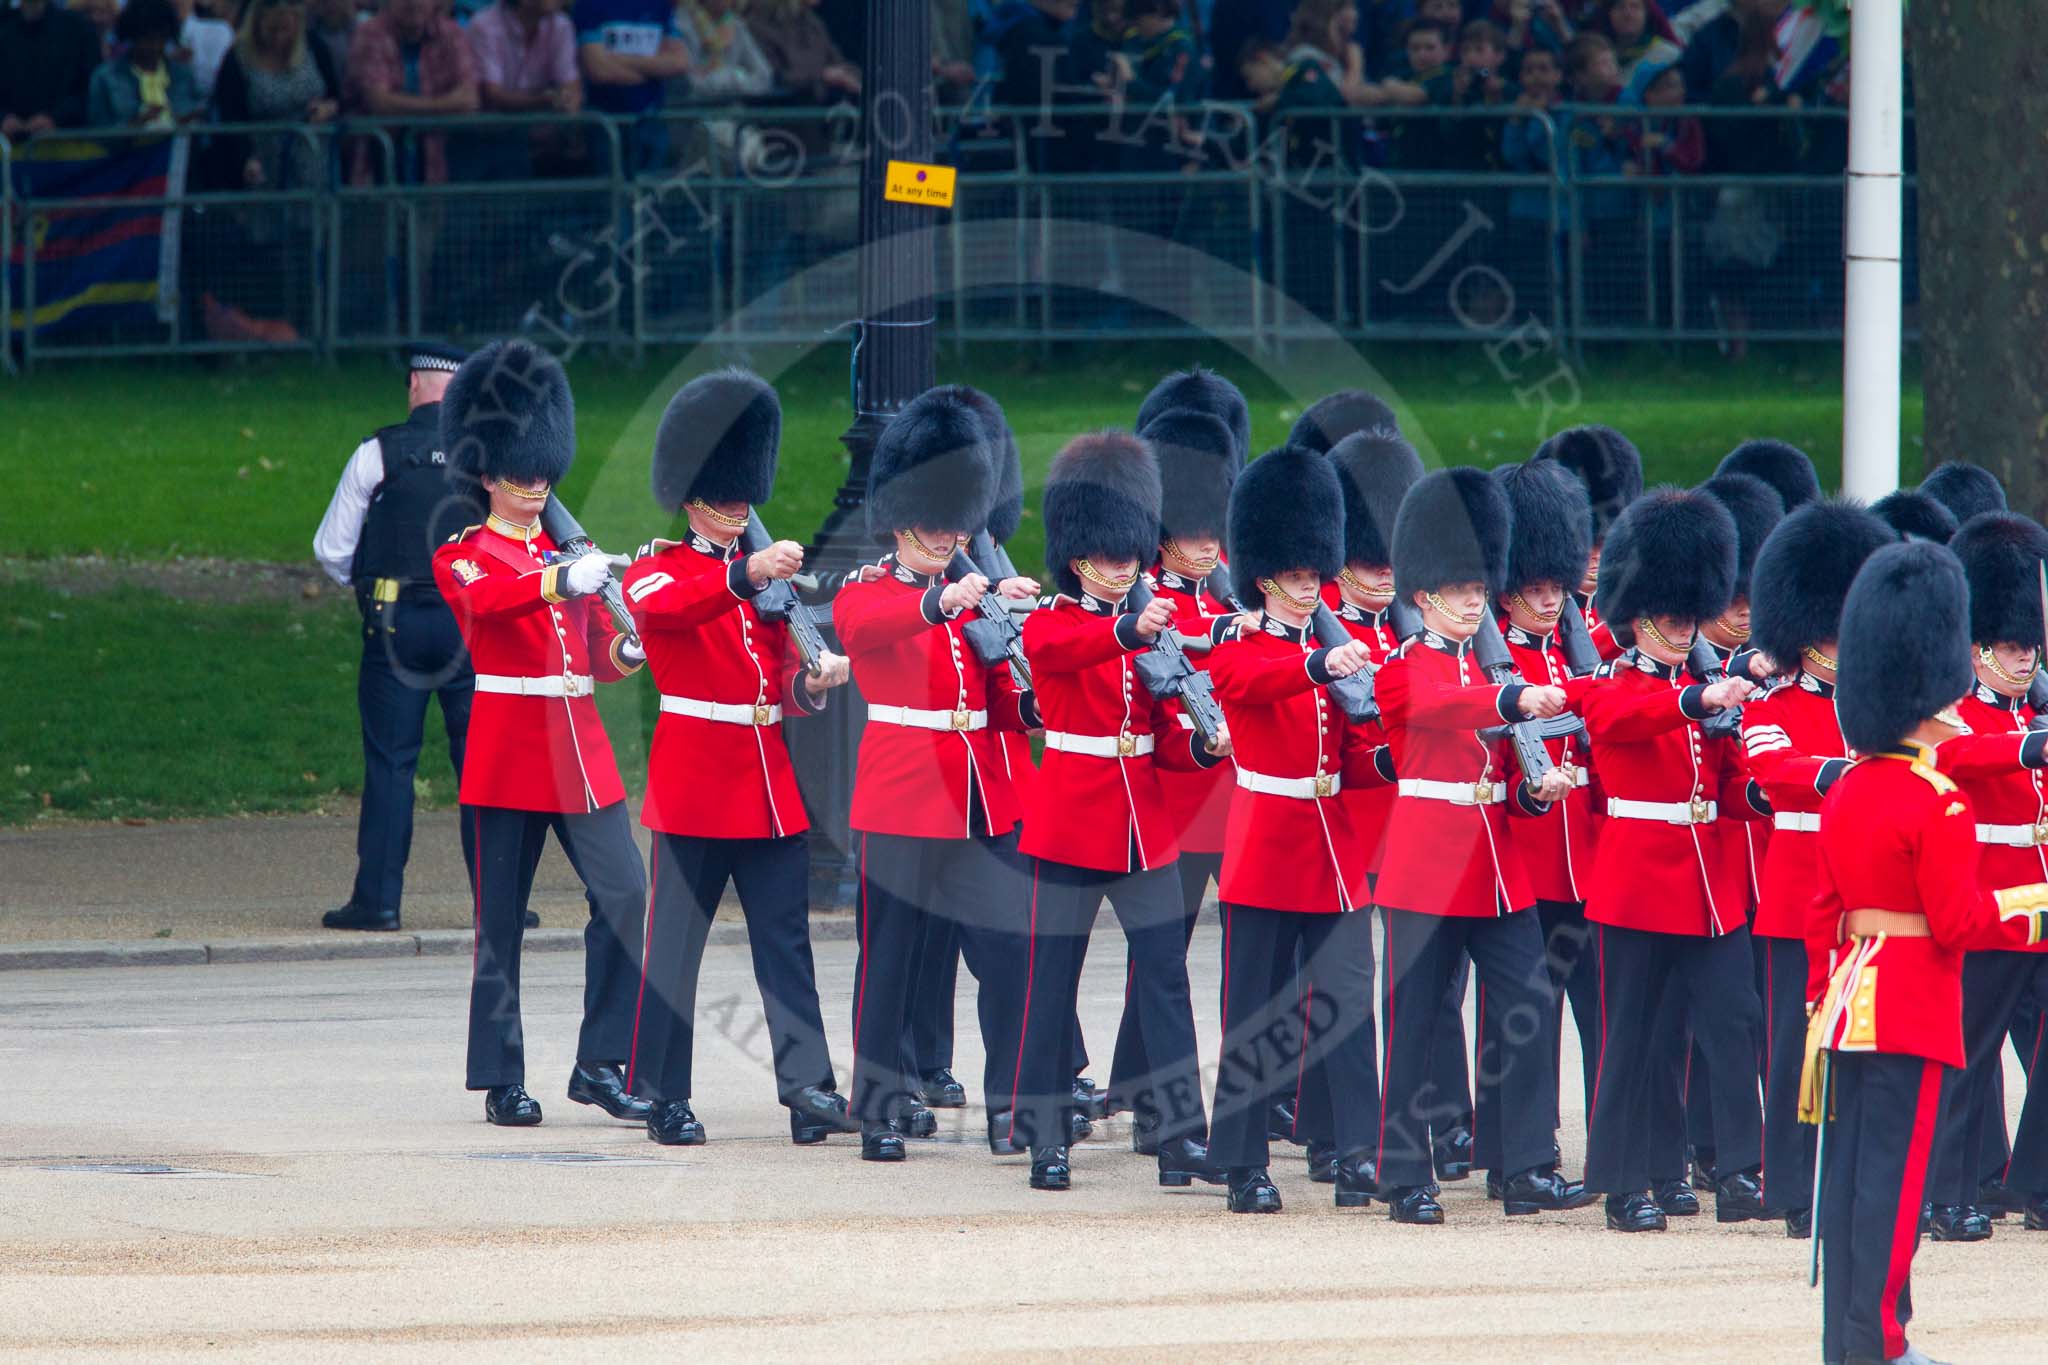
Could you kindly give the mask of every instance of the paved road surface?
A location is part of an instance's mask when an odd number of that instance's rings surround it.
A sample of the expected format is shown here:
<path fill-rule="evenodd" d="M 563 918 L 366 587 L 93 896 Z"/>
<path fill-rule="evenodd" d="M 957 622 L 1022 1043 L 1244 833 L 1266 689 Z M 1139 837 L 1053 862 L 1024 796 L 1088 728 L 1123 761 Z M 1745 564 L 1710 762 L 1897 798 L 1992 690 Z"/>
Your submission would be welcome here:
<path fill-rule="evenodd" d="M 980 1112 L 896 1168 L 860 1164 L 852 1139 L 793 1149 L 750 1030 L 758 1015 L 743 947 L 713 947 L 706 964 L 698 1102 L 712 1145 L 675 1152 L 563 1099 L 581 978 L 574 954 L 541 955 L 527 962 L 531 1075 L 549 1122 L 535 1130 L 492 1130 L 459 1084 L 467 962 L 451 959 L 14 974 L 0 993 L 0 1352 L 92 1359 L 443 1360 L 452 1358 L 842 1360 L 1052 1357 L 1086 1349 L 1138 1360 L 1766 1361 L 1814 1358 L 1818 1301 L 1803 1285 L 1807 1250 L 1772 1226 L 1680 1222 L 1665 1236 L 1627 1238 L 1601 1230 L 1598 1211 L 1507 1221 L 1486 1205 L 1477 1181 L 1450 1187 L 1446 1228 L 1395 1228 L 1378 1211 L 1338 1213 L 1293 1155 L 1276 1163 L 1288 1211 L 1271 1219 L 1227 1217 L 1219 1190 L 1159 1191 L 1119 1121 L 1078 1151 L 1074 1192 L 1031 1193 L 1022 1158 L 992 1159 L 977 1141 Z M 1928 1351 L 1965 1362 L 2040 1360 L 2048 1355 L 2048 1238 L 2007 1224 L 1988 1245 L 1924 1248 L 1915 1294 Z M 1120 986 L 1121 949 L 1098 939 L 1084 987 L 1084 1023 L 1099 1055 L 1109 1048 Z M 819 947 L 835 1055 L 844 1061 L 851 944 Z M 1204 1049 L 1213 1049 L 1217 942 L 1205 926 L 1192 951 Z M 971 1005 L 963 1000 L 961 1073 L 978 1074 Z M 190 1173 L 134 1176 L 84 1167 L 158 1162 Z M 1582 1142 L 1574 1121 L 1565 1142 L 1574 1169 Z"/>

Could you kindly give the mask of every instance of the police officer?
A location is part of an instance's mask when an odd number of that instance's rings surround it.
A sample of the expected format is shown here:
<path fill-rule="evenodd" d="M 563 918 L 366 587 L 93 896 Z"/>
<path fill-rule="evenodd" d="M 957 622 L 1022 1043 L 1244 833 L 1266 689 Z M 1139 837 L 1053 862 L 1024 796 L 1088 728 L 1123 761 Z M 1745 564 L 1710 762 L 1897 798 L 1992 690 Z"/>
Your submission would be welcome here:
<path fill-rule="evenodd" d="M 407 421 L 381 429 L 360 444 L 350 458 L 313 540 L 315 556 L 333 581 L 354 588 L 365 626 L 358 686 L 365 770 L 357 838 L 358 867 L 349 902 L 323 915 L 324 928 L 395 931 L 400 928 L 403 881 L 412 835 L 414 783 L 429 698 L 439 696 L 454 771 L 462 772 L 473 682 L 470 663 L 454 620 L 433 582 L 431 562 L 435 549 L 451 535 L 484 518 L 482 493 L 469 481 L 450 481 L 438 434 L 442 393 L 466 353 L 451 347 L 423 345 L 409 353 Z M 465 816 L 460 823 L 465 868 L 474 868 L 474 824 Z"/>

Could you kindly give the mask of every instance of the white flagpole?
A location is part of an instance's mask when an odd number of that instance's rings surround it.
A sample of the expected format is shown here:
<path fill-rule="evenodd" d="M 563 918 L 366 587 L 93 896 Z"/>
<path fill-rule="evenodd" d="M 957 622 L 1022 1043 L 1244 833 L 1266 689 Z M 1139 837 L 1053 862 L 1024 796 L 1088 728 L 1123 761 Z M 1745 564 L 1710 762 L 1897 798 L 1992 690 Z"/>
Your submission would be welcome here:
<path fill-rule="evenodd" d="M 1851 12 L 1851 96 L 1845 227 L 1846 287 L 1844 374 L 1843 490 L 1847 495 L 1871 501 L 1899 487 L 1901 314 L 1903 217 L 1902 164 L 1904 125 L 1903 74 L 1904 0 L 1857 0 Z"/>

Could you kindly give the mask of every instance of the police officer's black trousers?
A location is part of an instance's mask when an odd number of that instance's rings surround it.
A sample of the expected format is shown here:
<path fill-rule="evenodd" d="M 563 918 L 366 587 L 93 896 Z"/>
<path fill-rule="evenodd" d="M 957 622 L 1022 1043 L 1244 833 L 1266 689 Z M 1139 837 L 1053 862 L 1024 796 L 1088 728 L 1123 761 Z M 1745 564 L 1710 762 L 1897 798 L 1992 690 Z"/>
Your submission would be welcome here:
<path fill-rule="evenodd" d="M 1774 1211 L 1811 1208 L 1816 1128 L 1798 1122 L 1799 1092 L 1804 1059 L 1806 1030 L 1805 992 L 1808 963 L 1803 940 L 1757 936 L 1764 965 L 1763 1021 L 1766 1068 L 1763 1086 L 1763 1190 L 1766 1207 Z"/>
<path fill-rule="evenodd" d="M 1648 1191 L 1655 1180 L 1683 1178 L 1685 1135 L 1681 1086 L 1687 1017 L 1708 1060 L 1718 1142 L 1717 1161 L 1722 1175 L 1753 1170 L 1761 1163 L 1761 1120 L 1755 1041 L 1762 1011 L 1754 990 L 1753 958 L 1747 926 L 1719 936 L 1664 934 L 1598 924 L 1596 938 L 1603 1014 L 1602 1039 L 1588 1139 L 1586 1183 L 1590 1190 L 1616 1194 Z"/>
<path fill-rule="evenodd" d="M 590 912 L 584 933 L 585 959 L 584 1008 L 576 1055 L 579 1065 L 623 1064 L 630 1056 L 647 898 L 646 874 L 633 837 L 626 804 L 621 800 L 592 813 L 558 813 L 475 806 L 475 950 L 469 1026 L 467 1085 L 471 1090 L 525 1083 L 524 1053 L 519 996 L 520 958 L 527 893 L 550 828 L 585 886 Z"/>
<path fill-rule="evenodd" d="M 1124 1007 L 1116 1038 L 1108 1091 L 1112 1110 L 1127 1110 L 1133 1107 L 1128 1095 L 1131 1080 L 1149 1075 L 1152 1069 L 1139 1006 L 1139 996 L 1132 988 L 1136 967 L 1135 954 L 1127 952 Z M 1173 864 L 1180 892 L 1183 962 L 1194 932 L 1202 901 L 1210 880 L 1220 875 L 1221 853 L 1181 853 Z"/>
<path fill-rule="evenodd" d="M 1919 1238 L 1920 1212 L 1944 1069 L 1939 1063 L 1908 1055 L 1836 1052 L 1831 1054 L 1831 1121 L 1821 1140 L 1822 1181 L 1815 1222 L 1823 1268 L 1823 1360 L 1881 1362 L 1905 1353 L 1905 1327 L 1911 1317 L 1910 1266 Z"/>
<path fill-rule="evenodd" d="M 729 882 L 735 886 L 744 916 L 762 1008 L 760 1016 L 726 1001 L 708 1012 L 717 1030 L 752 1061 L 772 1068 L 778 1098 L 786 1102 L 805 1086 L 835 1087 L 820 1010 L 808 925 L 809 858 L 805 838 L 705 838 L 658 833 L 654 836 L 644 970 L 640 977 L 627 1083 L 634 1093 L 654 1100 L 686 1100 L 692 1097 L 693 1048 L 701 961 L 717 907 Z"/>
<path fill-rule="evenodd" d="M 909 1073 L 904 1040 L 917 953 L 926 915 L 945 917 L 956 923 L 962 954 L 978 981 L 978 1014 L 986 1056 L 983 1077 L 984 1102 L 991 1112 L 1012 1106 L 1016 1079 L 1015 1029 L 1022 1010 L 1025 961 L 1021 878 L 1016 861 L 1014 834 L 948 839 L 857 832 L 860 883 L 856 911 L 858 954 L 853 993 L 854 1066 L 850 1104 L 853 1116 L 871 1121 L 897 1117 L 912 1100 L 918 1078 Z"/>
<path fill-rule="evenodd" d="M 1269 1163 L 1268 1116 L 1273 1099 L 1293 1094 L 1303 1083 L 1304 1068 L 1320 1063 L 1332 1108 L 1332 1126 L 1340 1156 L 1372 1149 L 1375 1137 L 1377 1078 L 1373 1064 L 1375 1025 L 1373 991 L 1374 968 L 1370 912 L 1304 913 L 1226 904 L 1222 908 L 1224 946 L 1222 1032 L 1210 1143 L 1211 1162 L 1226 1168 L 1264 1167 Z M 1299 950 L 1302 990 L 1296 993 L 1293 972 L 1277 973 L 1275 963 L 1293 963 Z"/>
<path fill-rule="evenodd" d="M 1557 1096 L 1550 1062 L 1557 1019 L 1556 998 L 1544 960 L 1542 927 L 1535 914 L 1525 911 L 1486 917 L 1441 916 L 1382 908 L 1385 935 L 1382 1008 L 1387 1036 L 1385 1078 L 1378 1143 L 1380 1183 L 1386 1190 L 1428 1184 L 1435 1176 L 1430 1136 L 1459 1121 L 1470 1107 L 1465 1092 L 1446 1093 L 1438 1086 L 1435 1050 L 1445 1045 L 1442 1008 L 1461 961 L 1468 958 L 1487 995 L 1489 1012 L 1500 1043 L 1497 1075 L 1488 1079 L 1499 1091 L 1498 1167 L 1509 1176 L 1552 1161 Z"/>
<path fill-rule="evenodd" d="M 1988 1101 L 1997 1084 L 2010 1022 L 2025 996 L 2042 958 L 2032 954 L 1994 950 L 1966 952 L 1962 971 L 1964 1068 L 1950 1070 L 1942 1080 L 1942 1095 L 1928 1182 L 1928 1201 L 1936 1205 L 1966 1205 L 1976 1202 L 1988 1124 L 2004 1125 L 2004 1112 L 1991 1113 Z"/>
<path fill-rule="evenodd" d="M 399 911 L 413 828 L 414 780 L 423 743 L 426 709 L 431 698 L 439 697 L 451 762 L 460 779 L 475 681 L 455 619 L 444 604 L 402 600 L 373 608 L 365 614 L 365 640 L 357 685 L 365 768 L 357 841 L 358 867 L 349 902 L 358 909 Z M 459 821 L 465 868 L 475 868 L 474 825 L 465 809 Z"/>
<path fill-rule="evenodd" d="M 1040 859 L 1035 863 L 1027 920 L 1027 993 L 1020 1023 L 1014 1137 L 1032 1146 L 1066 1146 L 1067 1114 L 1072 1105 L 1072 1034 L 1081 968 L 1097 912 L 1107 898 L 1123 928 L 1131 965 L 1128 993 L 1136 1003 L 1152 1070 L 1127 1079 L 1127 1101 L 1142 1124 L 1158 1124 L 1161 1138 L 1201 1137 L 1206 1130 L 1188 977 L 1179 879 L 1173 865 L 1130 873 L 1102 872 Z"/>

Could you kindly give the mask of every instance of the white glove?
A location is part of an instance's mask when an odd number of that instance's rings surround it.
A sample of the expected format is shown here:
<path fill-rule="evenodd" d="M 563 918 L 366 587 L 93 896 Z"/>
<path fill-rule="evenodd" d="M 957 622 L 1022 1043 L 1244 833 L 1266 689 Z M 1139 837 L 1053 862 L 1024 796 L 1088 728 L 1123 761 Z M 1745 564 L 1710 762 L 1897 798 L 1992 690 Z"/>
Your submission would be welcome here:
<path fill-rule="evenodd" d="M 581 596 L 596 592 L 602 588 L 611 575 L 611 568 L 605 556 L 593 552 L 582 556 L 571 562 L 560 576 L 569 596 Z"/>
<path fill-rule="evenodd" d="M 646 657 L 644 649 L 641 645 L 630 638 L 626 638 L 619 644 L 619 655 L 621 659 L 631 664 L 639 664 L 644 662 Z"/>

